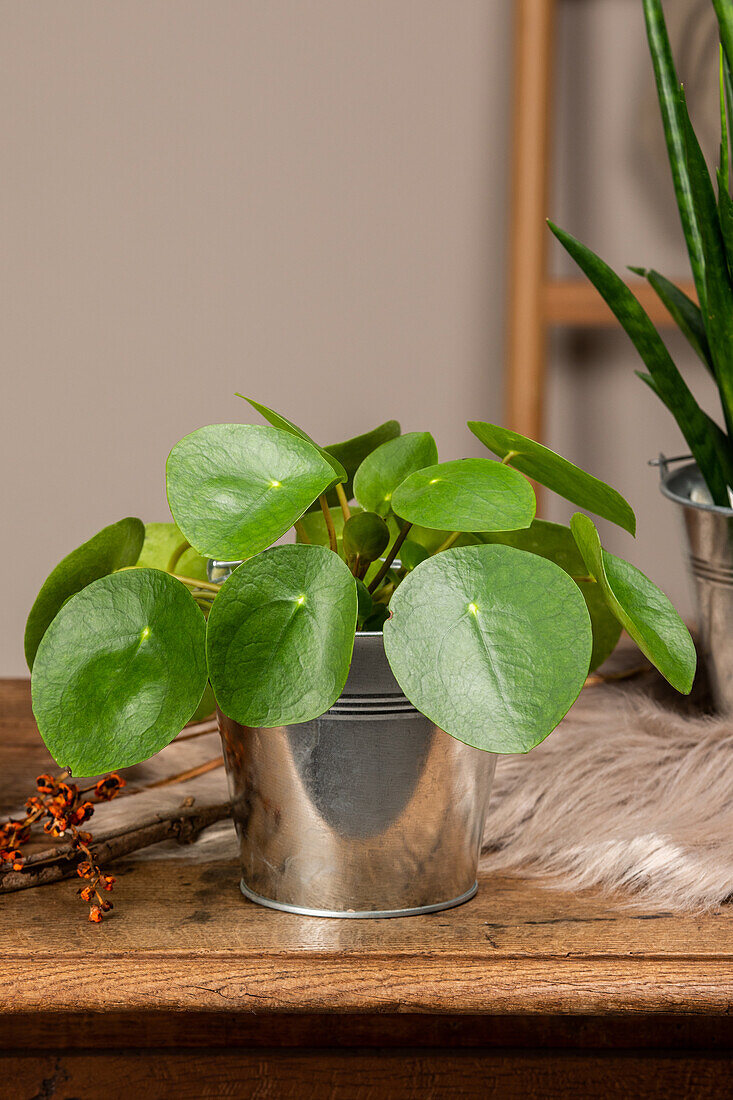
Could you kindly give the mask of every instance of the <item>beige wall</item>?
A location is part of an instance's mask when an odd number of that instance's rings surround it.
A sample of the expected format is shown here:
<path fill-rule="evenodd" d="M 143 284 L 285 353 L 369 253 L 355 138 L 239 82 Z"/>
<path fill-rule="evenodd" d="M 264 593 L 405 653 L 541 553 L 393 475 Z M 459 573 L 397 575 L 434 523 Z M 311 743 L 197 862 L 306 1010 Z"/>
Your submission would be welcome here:
<path fill-rule="evenodd" d="M 0 674 L 21 674 L 24 617 L 40 582 L 58 558 L 105 524 L 127 514 L 165 520 L 164 459 L 172 443 L 198 425 L 246 416 L 233 391 L 242 388 L 291 415 L 325 442 L 358 432 L 394 415 L 409 429 L 433 428 L 445 458 L 475 451 L 463 425 L 468 416 L 500 419 L 511 3 L 506 0 L 134 0 L 25 4 L 0 2 L 0 101 L 2 286 L 0 308 L 6 380 L 2 410 L 4 600 Z M 676 229 L 635 167 L 633 139 L 646 61 L 636 0 L 592 0 L 562 5 L 560 104 L 567 121 L 559 130 L 560 171 L 553 213 L 616 260 L 680 266 Z M 641 514 L 639 547 L 620 546 L 685 600 L 683 574 L 670 534 L 672 521 L 642 463 L 661 446 L 676 450 L 675 431 L 632 376 L 633 354 L 619 338 L 557 343 L 548 426 L 552 443 L 628 492 Z"/>

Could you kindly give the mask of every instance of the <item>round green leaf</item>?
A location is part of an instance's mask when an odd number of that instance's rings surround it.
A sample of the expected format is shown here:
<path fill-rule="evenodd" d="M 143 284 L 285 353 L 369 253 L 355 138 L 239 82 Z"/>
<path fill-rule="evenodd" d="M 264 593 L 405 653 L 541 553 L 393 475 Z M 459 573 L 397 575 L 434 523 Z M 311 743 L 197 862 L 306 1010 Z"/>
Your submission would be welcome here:
<path fill-rule="evenodd" d="M 434 554 L 447 539 L 455 533 L 449 530 L 431 529 L 414 524 L 411 528 L 409 534 L 409 541 L 417 543 L 425 549 L 428 555 Z M 457 547 L 477 544 L 480 540 L 475 533 L 461 533 L 452 545 Z M 399 531 L 399 524 L 395 524 L 396 530 Z"/>
<path fill-rule="evenodd" d="M 275 542 L 301 516 L 308 506 L 333 480 L 333 469 L 312 444 L 291 433 L 273 427 L 233 424 L 220 424 L 204 427 L 183 438 L 171 451 L 166 466 L 168 500 L 174 519 L 187 539 L 200 554 L 222 560 L 236 560 L 250 557 Z"/>
<path fill-rule="evenodd" d="M 28 616 L 24 640 L 25 654 L 29 669 L 33 668 L 35 656 L 44 634 L 65 601 L 92 582 L 117 570 L 135 564 L 144 544 L 145 527 L 140 519 L 128 517 L 103 529 L 68 555 L 55 567 L 42 586 Z"/>
<path fill-rule="evenodd" d="M 480 530 L 512 530 L 528 527 L 534 518 L 536 503 L 533 491 L 527 479 L 515 470 L 490 459 L 462 459 L 431 466 L 411 475 L 393 492 L 392 503 L 396 514 L 408 521 L 428 527 L 468 532 Z"/>
<path fill-rule="evenodd" d="M 145 539 L 138 559 L 136 563 L 139 567 L 154 568 L 169 572 L 169 564 L 174 557 L 179 557 L 188 546 L 188 542 L 174 523 L 167 523 L 153 522 L 145 525 Z"/>
<path fill-rule="evenodd" d="M 583 595 L 590 615 L 593 633 L 593 648 L 590 665 L 591 671 L 603 663 L 616 647 L 623 627 L 610 609 L 600 587 L 589 574 L 569 527 L 542 520 L 535 519 L 529 528 L 514 532 L 495 533 L 489 532 L 476 534 L 477 539 L 484 543 L 498 543 L 515 547 L 554 561 L 574 579 Z"/>
<path fill-rule="evenodd" d="M 635 515 L 627 501 L 611 486 L 587 473 L 553 451 L 536 442 L 508 429 L 487 422 L 468 421 L 468 427 L 487 448 L 502 459 L 512 455 L 508 460 L 513 467 L 573 503 L 617 524 L 634 535 L 636 527 Z"/>
<path fill-rule="evenodd" d="M 329 546 L 329 536 L 322 509 L 319 504 L 316 511 L 308 512 L 301 517 L 300 522 L 308 538 L 312 544 Z M 341 541 L 345 521 L 343 512 L 340 506 L 329 507 L 329 510 L 336 534 L 337 540 Z M 362 511 L 358 506 L 352 504 L 351 509 L 353 515 Z M 300 532 L 296 532 L 296 542 L 303 542 Z"/>
<path fill-rule="evenodd" d="M 438 458 L 437 447 L 431 434 L 426 432 L 414 432 L 402 435 L 383 443 L 368 455 L 360 465 L 354 477 L 353 488 L 356 499 L 365 510 L 375 512 L 382 516 L 387 516 L 391 509 L 394 490 L 412 473 L 436 462 Z"/>
<path fill-rule="evenodd" d="M 339 443 L 327 445 L 324 449 L 330 456 L 339 461 L 346 471 L 347 479 L 344 485 L 344 491 L 349 500 L 353 494 L 353 478 L 358 468 L 368 455 L 385 442 L 399 436 L 402 431 L 399 422 L 395 420 L 389 420 L 368 432 Z"/>
<path fill-rule="evenodd" d="M 47 631 L 38 649 L 32 676 L 32 707 L 43 739 L 58 765 L 70 767 L 75 776 L 90 776 L 132 765 L 157 753 L 177 735 L 196 710 L 206 685 L 205 620 L 185 587 L 168 574 L 151 568 L 116 573 L 93 582 L 66 603 Z"/>
<path fill-rule="evenodd" d="M 379 558 L 385 551 L 390 540 L 390 531 L 383 518 L 372 512 L 360 512 L 352 515 L 343 528 L 343 545 L 347 560 L 358 558 L 365 562 L 372 562 Z"/>
<path fill-rule="evenodd" d="M 696 666 L 696 651 L 688 630 L 666 595 L 641 572 L 629 563 L 603 550 L 598 532 L 590 518 L 577 512 L 571 519 L 571 529 L 588 571 L 596 580 L 610 609 L 641 650 L 675 689 L 684 694 L 689 693 L 692 687 Z"/>
<path fill-rule="evenodd" d="M 418 542 L 406 538 L 399 550 L 399 558 L 401 566 L 409 571 L 413 570 L 423 561 L 429 557 L 428 551 Z"/>
<path fill-rule="evenodd" d="M 246 725 L 268 727 L 308 721 L 327 711 L 340 695 L 349 672 L 357 617 L 357 592 L 354 579 L 344 562 L 328 549 L 319 546 L 299 544 L 275 547 L 241 564 L 222 586 L 208 618 L 207 643 L 209 674 L 220 709 L 231 718 Z"/>
<path fill-rule="evenodd" d="M 190 546 L 181 556 L 176 563 L 173 572 L 178 575 L 190 579 L 208 581 L 207 560 Z"/>
<path fill-rule="evenodd" d="M 592 639 L 587 607 L 577 586 L 564 571 L 550 561 L 508 546 L 485 545 L 450 549 L 422 563 L 407 576 L 391 598 L 392 617 L 384 624 L 384 642 L 389 663 L 404 693 L 418 709 L 449 734 L 480 749 L 502 753 L 526 752 L 543 740 L 557 725 L 579 694 L 588 671 Z"/>
<path fill-rule="evenodd" d="M 345 482 L 347 478 L 347 473 L 340 461 L 314 441 L 309 435 L 291 421 L 269 408 L 241 394 L 235 394 L 246 401 L 268 421 L 272 426 L 285 431 L 308 442 L 318 450 L 326 461 L 331 465 L 337 482 Z"/>

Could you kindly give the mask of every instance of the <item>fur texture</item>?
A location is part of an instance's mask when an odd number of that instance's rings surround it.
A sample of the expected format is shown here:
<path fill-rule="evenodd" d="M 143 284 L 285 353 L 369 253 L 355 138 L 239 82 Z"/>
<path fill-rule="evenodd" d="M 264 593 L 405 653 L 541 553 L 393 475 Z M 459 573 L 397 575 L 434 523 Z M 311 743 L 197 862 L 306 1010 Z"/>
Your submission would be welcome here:
<path fill-rule="evenodd" d="M 709 909 L 733 895 L 733 719 L 683 715 L 636 688 L 602 685 L 585 689 L 574 708 L 549 739 L 526 756 L 500 757 L 486 826 L 482 869 L 548 877 L 548 883 L 567 890 L 594 887 L 621 893 L 621 899 L 676 911 Z"/>

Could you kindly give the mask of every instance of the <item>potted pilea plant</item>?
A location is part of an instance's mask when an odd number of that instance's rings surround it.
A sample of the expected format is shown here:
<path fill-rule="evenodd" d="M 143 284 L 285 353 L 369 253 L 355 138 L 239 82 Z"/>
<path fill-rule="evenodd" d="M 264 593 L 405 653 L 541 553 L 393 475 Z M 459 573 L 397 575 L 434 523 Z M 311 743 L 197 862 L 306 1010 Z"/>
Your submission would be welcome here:
<path fill-rule="evenodd" d="M 729 123 L 733 106 L 733 4 L 728 0 L 713 0 L 720 36 L 720 151 L 715 188 L 688 113 L 684 90 L 678 81 L 660 0 L 642 0 L 676 198 L 697 296 L 697 303 L 655 269 L 630 268 L 647 279 L 717 385 L 724 427 L 702 410 L 681 375 L 665 345 L 634 293 L 603 260 L 565 231 L 550 223 L 549 227 L 600 292 L 632 340 L 649 372 L 636 372 L 672 413 L 692 453 L 671 460 L 662 455 L 653 463 L 660 468 L 662 492 L 682 509 L 689 547 L 689 561 L 696 588 L 701 646 L 705 655 L 715 699 L 720 710 L 733 713 L 733 389 L 733 200 L 730 193 L 730 150 Z"/>
<path fill-rule="evenodd" d="M 85 776 L 133 765 L 165 747 L 195 713 L 218 705 L 234 816 L 241 842 L 244 893 L 263 904 L 308 914 L 379 916 L 441 909 L 471 897 L 496 753 L 525 753 L 548 736 L 573 704 L 589 672 L 612 652 L 623 626 L 676 689 L 690 691 L 696 656 L 688 631 L 667 599 L 637 568 L 603 550 L 593 520 L 578 512 L 568 527 L 537 520 L 531 478 L 634 534 L 635 514 L 619 493 L 549 449 L 493 424 L 469 421 L 472 433 L 496 456 L 441 462 L 429 432 L 401 433 L 395 420 L 345 443 L 323 448 L 285 418 L 252 401 L 268 424 L 210 424 L 176 443 L 167 460 L 167 493 L 175 525 L 148 525 L 131 517 L 106 528 L 62 561 L 44 584 L 29 617 L 26 638 L 34 711 L 42 737 L 59 764 Z M 296 542 L 273 545 L 293 527 Z"/>

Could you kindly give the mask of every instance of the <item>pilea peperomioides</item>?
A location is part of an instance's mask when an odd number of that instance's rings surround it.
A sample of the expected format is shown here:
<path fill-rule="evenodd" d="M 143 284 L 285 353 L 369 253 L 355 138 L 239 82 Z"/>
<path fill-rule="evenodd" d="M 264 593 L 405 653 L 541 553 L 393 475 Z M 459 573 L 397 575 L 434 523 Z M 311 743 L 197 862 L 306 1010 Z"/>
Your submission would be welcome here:
<path fill-rule="evenodd" d="M 553 730 L 577 697 L 589 671 L 609 656 L 623 627 L 675 688 L 689 692 L 696 667 L 691 636 L 667 598 L 637 569 L 603 550 L 594 523 L 578 512 L 568 527 L 536 519 L 531 477 L 580 507 L 635 533 L 634 511 L 616 491 L 543 446 L 493 424 L 470 421 L 470 430 L 496 456 L 439 462 L 434 438 L 427 432 L 401 433 L 395 420 L 345 443 L 322 448 L 292 422 L 252 401 L 268 425 L 220 424 L 200 428 L 177 443 L 167 461 L 167 493 L 175 524 L 148 524 L 129 518 L 106 528 L 62 561 L 43 585 L 29 617 L 26 638 L 34 710 L 43 739 L 60 765 L 85 776 L 129 766 L 163 749 L 192 717 L 212 712 L 215 700 L 223 712 L 243 725 L 268 727 L 307 722 L 329 710 L 344 689 L 357 630 L 383 632 L 385 650 L 396 679 L 412 704 L 453 737 L 482 749 L 506 753 L 529 751 Z M 240 563 L 220 585 L 207 578 L 208 559 Z M 296 541 L 274 546 L 293 527 Z"/>

